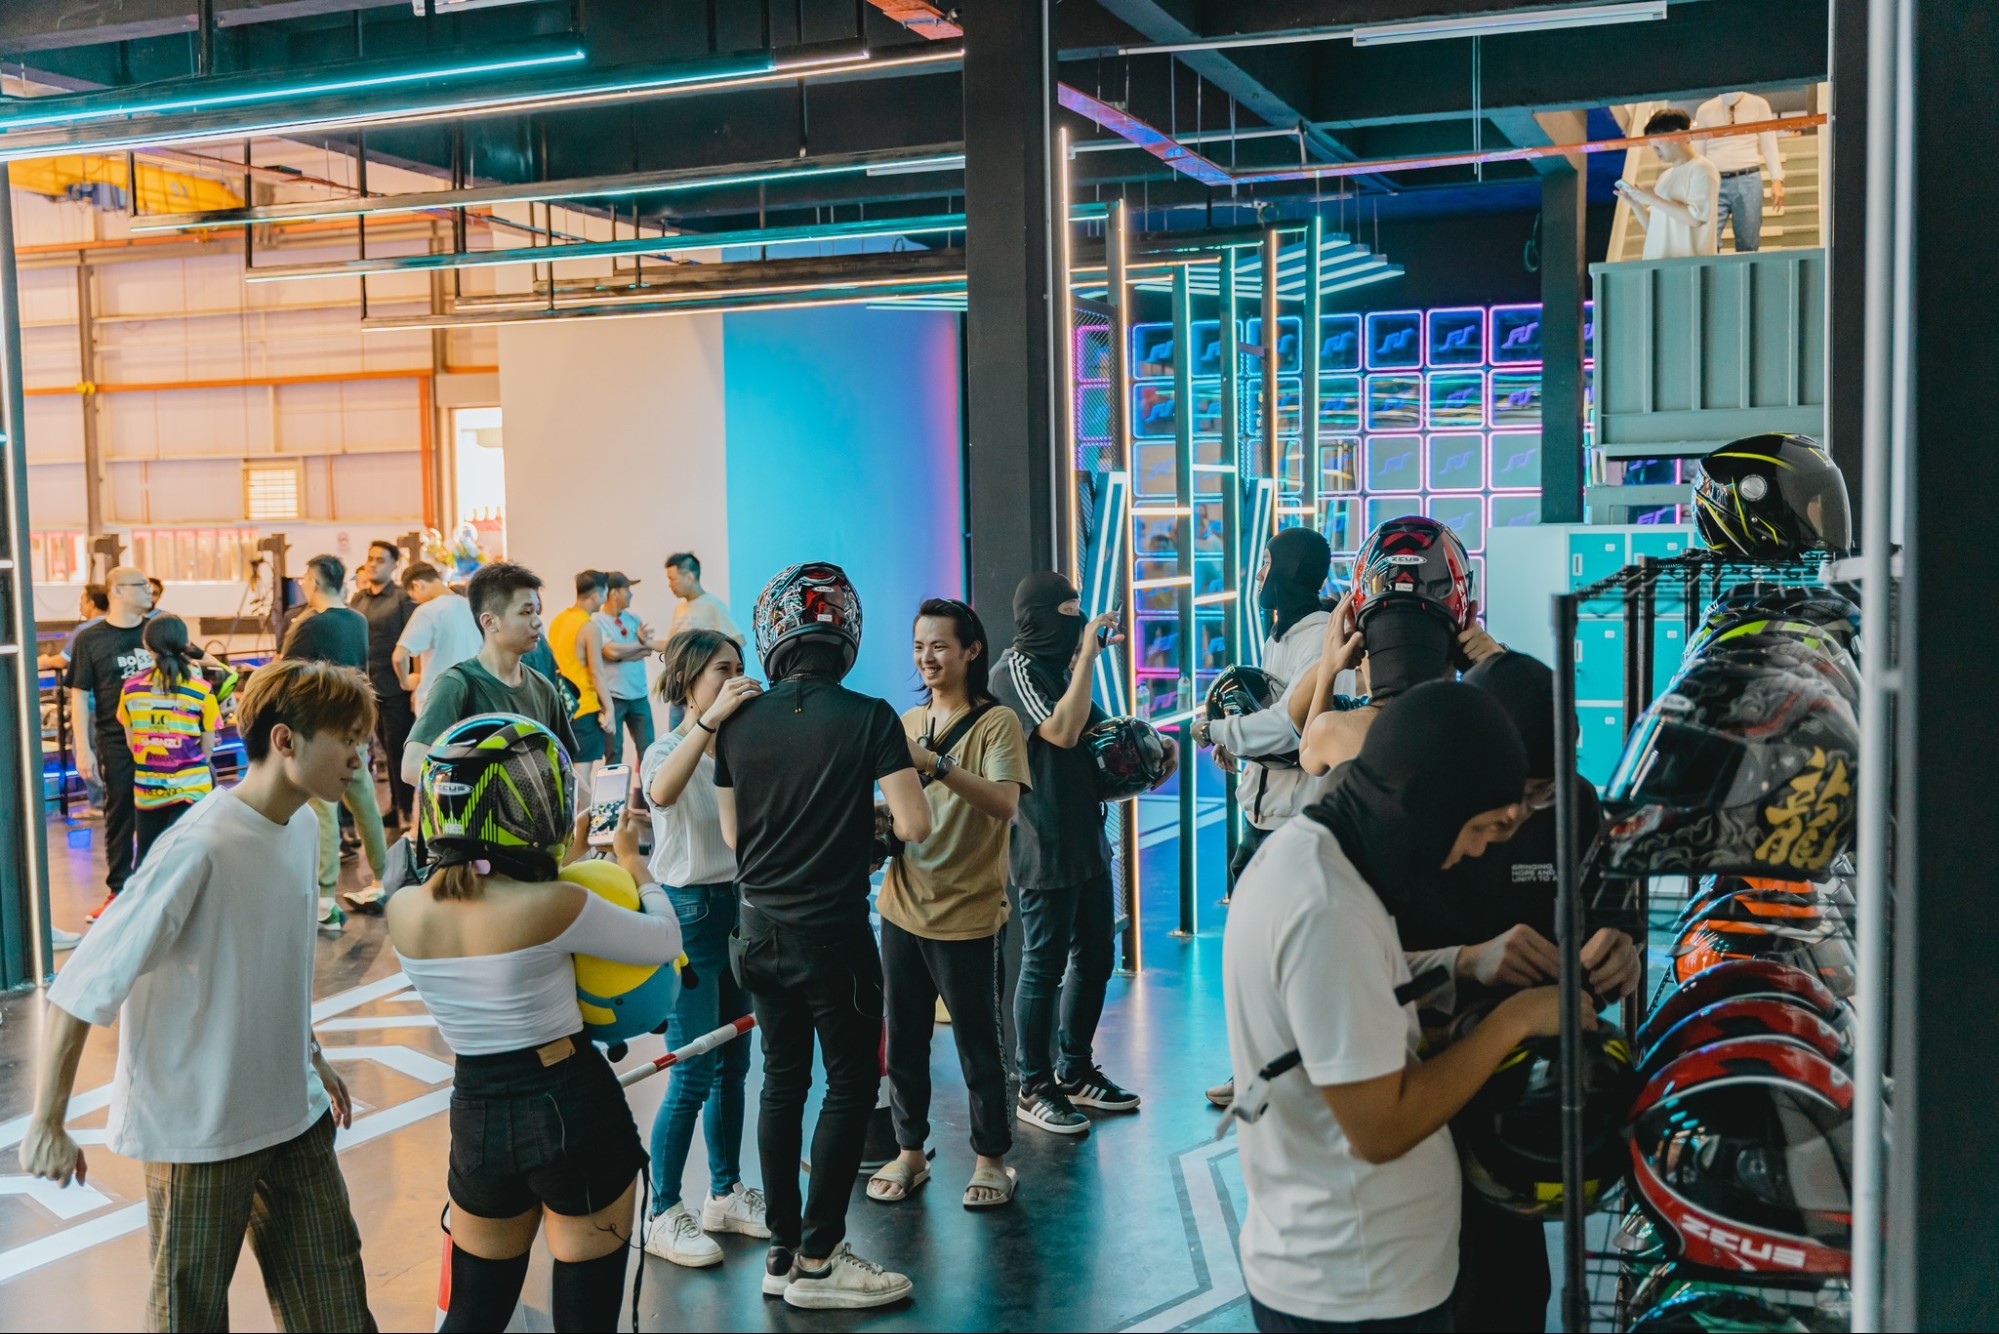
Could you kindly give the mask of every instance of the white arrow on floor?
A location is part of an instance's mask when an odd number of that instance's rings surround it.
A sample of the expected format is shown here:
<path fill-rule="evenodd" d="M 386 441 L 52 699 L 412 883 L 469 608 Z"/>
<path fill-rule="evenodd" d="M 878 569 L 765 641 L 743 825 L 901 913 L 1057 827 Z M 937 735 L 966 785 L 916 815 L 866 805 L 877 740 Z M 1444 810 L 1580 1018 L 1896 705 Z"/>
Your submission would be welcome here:
<path fill-rule="evenodd" d="M 108 1196 L 92 1187 L 79 1183 L 65 1187 L 54 1181 L 28 1176 L 0 1176 L 0 1196 L 23 1196 L 35 1202 L 60 1219 L 67 1221 L 104 1207 L 112 1201 Z"/>
<path fill-rule="evenodd" d="M 334 1061 L 351 1061 L 370 1060 L 426 1083 L 433 1084 L 449 1081 L 453 1075 L 453 1066 L 407 1046 L 391 1045 L 325 1045 L 322 1050 L 327 1059 Z"/>

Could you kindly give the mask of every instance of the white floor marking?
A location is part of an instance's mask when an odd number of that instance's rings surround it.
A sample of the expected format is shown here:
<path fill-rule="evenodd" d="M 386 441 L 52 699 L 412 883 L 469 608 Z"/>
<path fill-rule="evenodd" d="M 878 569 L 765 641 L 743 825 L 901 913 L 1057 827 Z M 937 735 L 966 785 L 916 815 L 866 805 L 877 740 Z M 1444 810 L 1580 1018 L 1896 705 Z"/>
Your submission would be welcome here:
<path fill-rule="evenodd" d="M 318 1033 L 373 1031 L 403 1028 L 436 1027 L 436 1018 L 427 1014 L 414 1014 L 382 1017 L 357 1017 L 335 1018 L 318 1021 L 313 1026 Z"/>
<path fill-rule="evenodd" d="M 450 1081 L 454 1067 L 436 1058 L 406 1046 L 396 1045 L 336 1046 L 327 1044 L 322 1050 L 328 1059 L 334 1061 L 370 1060 L 430 1084 Z"/>
<path fill-rule="evenodd" d="M 65 1121 L 80 1117 L 108 1106 L 112 1095 L 112 1085 L 106 1084 L 72 1096 L 66 1111 Z M 22 1115 L 0 1124 L 0 1150 L 19 1143 L 24 1137 L 32 1115 Z"/>
<path fill-rule="evenodd" d="M 142 1229 L 146 1226 L 146 1204 L 138 1203 L 0 1253 L 0 1284 L 6 1283 L 32 1270 Z"/>
<path fill-rule="evenodd" d="M 53 1181 L 27 1176 L 0 1176 L 0 1195 L 24 1196 L 65 1221 L 94 1211 L 111 1203 L 109 1197 L 92 1187 L 80 1184 L 64 1187 Z"/>
<path fill-rule="evenodd" d="M 1243 1297 L 1246 1293 L 1238 1252 L 1210 1165 L 1237 1150 L 1232 1140 L 1223 1139 L 1179 1155 L 1178 1164 L 1186 1188 L 1193 1228 L 1189 1243 L 1198 1247 L 1209 1276 L 1208 1288 L 1159 1312 L 1122 1328 L 1135 1334 L 1150 1334 L 1177 1329 Z"/>
<path fill-rule="evenodd" d="M 311 1010 L 311 1018 L 315 1023 L 408 988 L 410 984 L 404 973 L 398 971 L 381 979 L 328 997 L 314 1003 Z"/>

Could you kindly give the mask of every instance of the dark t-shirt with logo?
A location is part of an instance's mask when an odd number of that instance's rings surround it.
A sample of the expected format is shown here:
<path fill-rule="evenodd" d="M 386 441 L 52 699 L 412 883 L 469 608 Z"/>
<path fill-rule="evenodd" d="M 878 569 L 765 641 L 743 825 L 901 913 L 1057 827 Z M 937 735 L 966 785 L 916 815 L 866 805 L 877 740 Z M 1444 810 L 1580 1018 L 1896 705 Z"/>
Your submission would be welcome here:
<path fill-rule="evenodd" d="M 123 729 L 117 715 L 122 685 L 128 678 L 154 666 L 152 653 L 143 646 L 144 622 L 123 629 L 101 619 L 81 629 L 73 642 L 66 685 L 92 693 L 94 733 L 123 747 Z"/>

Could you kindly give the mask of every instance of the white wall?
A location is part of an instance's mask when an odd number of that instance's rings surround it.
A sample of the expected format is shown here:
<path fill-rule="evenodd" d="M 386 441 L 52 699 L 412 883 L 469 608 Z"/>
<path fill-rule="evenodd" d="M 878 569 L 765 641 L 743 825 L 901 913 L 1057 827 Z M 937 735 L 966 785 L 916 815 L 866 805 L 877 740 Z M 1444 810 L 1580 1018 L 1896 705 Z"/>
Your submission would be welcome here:
<path fill-rule="evenodd" d="M 573 575 L 584 568 L 617 569 L 641 580 L 633 608 L 663 634 L 675 603 L 664 577 L 663 560 L 671 551 L 692 550 L 702 559 L 704 585 L 725 595 L 729 588 L 722 315 L 696 315 L 667 318 L 561 321 L 538 327 L 501 326 L 499 339 L 500 397 L 505 426 L 508 556 L 541 574 L 549 613 L 573 601 Z"/>

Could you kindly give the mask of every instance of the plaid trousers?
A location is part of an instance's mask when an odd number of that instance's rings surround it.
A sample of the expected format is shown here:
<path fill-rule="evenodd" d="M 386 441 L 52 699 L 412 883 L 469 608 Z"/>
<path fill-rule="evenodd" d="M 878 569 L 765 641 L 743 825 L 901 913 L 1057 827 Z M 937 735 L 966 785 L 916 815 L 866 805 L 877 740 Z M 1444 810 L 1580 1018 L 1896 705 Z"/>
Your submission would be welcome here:
<path fill-rule="evenodd" d="M 334 1148 L 334 1127 L 330 1113 L 294 1139 L 240 1157 L 209 1163 L 145 1163 L 152 1281 L 145 1328 L 156 1331 L 228 1330 L 228 1293 L 247 1232 L 258 1261 L 277 1325 L 284 1331 L 375 1331 L 368 1307 L 359 1236 Z"/>

